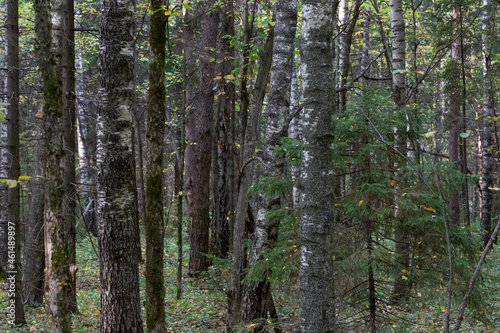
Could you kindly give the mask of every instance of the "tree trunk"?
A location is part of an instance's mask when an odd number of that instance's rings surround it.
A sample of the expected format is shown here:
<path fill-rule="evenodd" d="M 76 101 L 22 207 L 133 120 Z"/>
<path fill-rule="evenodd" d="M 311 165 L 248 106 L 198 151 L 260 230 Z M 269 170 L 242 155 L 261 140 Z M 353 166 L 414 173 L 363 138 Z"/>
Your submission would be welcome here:
<path fill-rule="evenodd" d="M 269 32 L 266 43 L 260 55 L 260 67 L 255 81 L 248 121 L 248 125 L 245 135 L 245 145 L 242 147 L 243 151 L 242 169 L 240 171 L 238 201 L 235 208 L 235 218 L 233 236 L 233 250 L 231 268 L 231 275 L 228 293 L 228 313 L 227 326 L 230 331 L 241 323 L 242 292 L 241 284 L 245 252 L 244 247 L 245 222 L 247 215 L 247 211 L 248 201 L 247 194 L 252 182 L 256 162 L 254 155 L 256 146 L 260 131 L 259 121 L 270 71 L 274 36 L 274 28 Z"/>
<path fill-rule="evenodd" d="M 162 9 L 165 5 L 165 0 L 151 0 L 151 9 L 153 13 L 151 17 L 149 41 L 150 47 L 148 109 L 147 131 L 146 135 L 147 141 L 146 196 L 146 210 L 145 231 L 146 253 L 146 305 L 147 331 L 157 333 L 166 332 L 165 323 L 165 295 L 163 271 L 164 235 L 163 200 L 163 157 L 164 153 L 163 144 L 166 116 L 165 101 L 165 78 L 166 44 L 167 38 L 166 33 L 167 17 Z"/>
<path fill-rule="evenodd" d="M 302 332 L 334 332 L 335 321 L 332 241 L 334 214 L 333 207 L 334 197 L 333 142 L 333 123 L 332 118 L 335 111 L 332 98 L 333 83 L 332 42 L 333 25 L 330 0 L 304 0 L 302 6 L 302 32 L 301 49 L 303 84 L 303 124 L 301 181 L 302 189 L 301 254 L 299 274 L 299 286 L 300 328 Z"/>
<path fill-rule="evenodd" d="M 406 56 L 405 49 L 406 45 L 405 34 L 404 12 L 402 0 L 391 0 L 389 4 L 392 36 L 392 84 L 393 98 L 395 106 L 395 114 L 404 112 L 406 95 L 406 91 L 405 80 L 406 76 L 405 69 L 405 62 Z M 395 270 L 393 300 L 397 302 L 402 299 L 406 298 L 409 291 L 409 284 L 402 277 L 401 271 L 409 268 L 409 244 L 407 228 L 404 224 L 404 222 L 399 216 L 399 209 L 396 210 L 395 242 Z M 406 133 L 400 129 L 396 132 L 398 149 L 403 156 L 406 156 Z M 406 163 L 402 159 L 398 166 L 399 168 Z"/>
<path fill-rule="evenodd" d="M 176 158 L 174 167 L 175 179 L 174 192 L 177 198 L 177 245 L 178 249 L 177 258 L 177 272 L 176 287 L 177 285 L 176 299 L 181 299 L 182 295 L 182 282 L 183 260 L 183 196 L 182 189 L 183 185 L 184 161 L 184 155 L 183 124 L 180 124 L 181 128 L 176 130 Z"/>
<path fill-rule="evenodd" d="M 8 255 L 8 205 L 0 205 L 0 279 L 6 279 L 6 274 Z M 8 179 L 8 158 L 7 147 L 0 145 L 0 179 Z M 0 69 L 0 91 L 4 94 L 0 95 L 0 100 L 5 106 L 8 102 L 7 95 L 3 93 L 7 91 L 7 78 L 8 72 Z M 5 183 L 0 183 L 0 202 L 8 203 L 8 185 Z M 0 122 L 0 142 L 7 142 L 7 130 L 8 124 L 5 120 Z M 7 67 L 7 52 L 8 54 L 7 42 L 2 47 L 2 51 L 6 56 L 2 59 L 2 67 Z M 0 10 L 7 12 L 7 6 L 6 1 L 0 2 Z M 7 111 L 6 108 L 2 108 L 0 115 L 4 116 Z"/>
<path fill-rule="evenodd" d="M 300 207 L 300 199 L 301 195 L 300 188 L 300 166 L 291 166 L 291 175 L 293 186 L 292 203 L 294 210 L 298 211 Z M 292 72 L 291 92 L 290 99 L 290 108 L 289 113 L 294 114 L 298 110 L 301 92 L 298 85 L 297 72 L 296 68 Z M 302 135 L 301 134 L 302 130 L 301 119 L 301 113 L 299 113 L 291 120 L 288 132 L 288 136 L 293 139 L 300 140 Z"/>
<path fill-rule="evenodd" d="M 43 215 L 44 211 L 45 191 L 45 175 L 43 170 L 44 154 L 44 141 L 43 120 L 35 120 L 36 134 L 36 138 L 35 153 L 33 167 L 33 177 L 31 181 L 31 198 L 29 212 L 29 219 L 25 229 L 25 239 L 23 261 L 23 299 L 26 305 L 42 305 L 45 286 L 45 260 L 44 233 L 43 224 L 44 220 Z"/>
<path fill-rule="evenodd" d="M 278 0 L 276 7 L 276 22 L 274 32 L 274 42 L 271 69 L 270 88 L 267 107 L 265 111 L 266 129 L 261 168 L 261 177 L 273 177 L 278 179 L 285 177 L 285 160 L 277 156 L 274 146 L 281 146 L 280 138 L 287 136 L 288 127 L 285 122 L 290 110 L 290 100 L 292 76 L 293 69 L 295 32 L 297 23 L 297 0 Z M 265 194 L 260 194 L 258 200 L 258 211 L 255 231 L 252 238 L 252 247 L 249 257 L 249 265 L 252 265 L 261 258 L 260 252 L 277 240 L 279 220 L 267 221 L 266 214 L 269 210 L 278 208 L 282 202 L 280 196 L 266 200 Z M 267 307 L 261 304 L 266 304 L 271 292 L 269 281 L 260 281 L 252 285 L 248 286 L 244 289 L 243 321 L 247 323 L 259 318 L 267 318 Z M 269 240 L 271 233 L 274 241 Z M 267 285 L 261 288 L 262 284 Z"/>
<path fill-rule="evenodd" d="M 458 169 L 460 168 L 459 151 L 459 132 L 461 131 L 460 110 L 462 102 L 461 89 L 460 56 L 460 48 L 459 39 L 456 39 L 453 43 L 451 49 L 451 58 L 448 67 L 448 79 L 447 88 L 450 93 L 449 98 L 449 113 L 448 117 L 449 135 L 449 161 Z M 457 191 L 450 194 L 449 201 L 450 219 L 451 225 L 458 226 L 460 223 L 460 192 Z M 459 27 L 461 18 L 459 5 L 453 0 L 453 19 L 455 27 Z"/>
<path fill-rule="evenodd" d="M 491 0 L 483 0 L 483 7 L 482 30 L 483 30 L 482 41 L 483 71 L 484 78 L 483 93 L 483 115 L 482 119 L 483 123 L 482 145 L 482 173 L 481 196 L 482 205 L 481 206 L 480 232 L 482 245 L 486 246 L 490 238 L 492 213 L 493 194 L 490 188 L 494 187 L 493 182 L 493 137 L 492 128 L 494 112 L 493 107 L 493 85 L 491 67 L 491 51 L 492 43 L 491 38 L 492 34 L 491 15 L 493 11 Z"/>
<path fill-rule="evenodd" d="M 7 75 L 7 97 L 9 104 L 7 107 L 8 123 L 7 144 L 8 164 L 9 168 L 8 173 L 8 179 L 18 181 L 20 174 L 20 123 L 19 119 L 20 115 L 19 104 L 19 33 L 18 0 L 7 0 L 7 18 L 6 22 L 7 52 L 7 68 L 9 69 Z M 7 268 L 7 280 L 9 283 L 9 314 L 7 315 L 10 323 L 17 324 L 26 323 L 22 295 L 21 243 L 20 184 L 16 186 L 9 186 L 8 195 L 8 215 L 7 226 L 8 244 L 7 251 L 8 255 Z M 10 311 L 14 307 L 14 314 Z"/>
<path fill-rule="evenodd" d="M 369 321 L 370 333 L 377 333 L 376 318 L 376 301 L 377 301 L 375 280 L 373 267 L 374 257 L 373 253 L 374 247 L 373 237 L 374 229 L 374 223 L 369 215 L 368 216 L 363 217 L 363 223 L 366 229 L 366 238 L 368 261 L 368 279 L 369 301 Z M 368 72 L 367 75 L 370 76 L 369 71 L 369 57 L 370 35 L 370 28 L 371 10 L 369 6 L 365 11 L 365 15 L 363 29 L 363 42 L 360 73 Z M 364 165 L 363 167 L 369 174 L 370 170 L 371 160 L 368 154 L 364 159 Z M 361 141 L 364 146 L 369 145 L 369 138 L 367 134 L 363 133 L 361 137 Z M 360 83 L 364 84 L 363 88 L 365 92 L 368 87 L 368 82 L 360 78 Z M 369 212 L 372 208 L 371 198 L 368 198 L 367 208 Z M 368 119 L 365 119 L 366 126 L 369 127 Z M 372 179 L 369 177 L 368 182 L 373 183 Z"/>
<path fill-rule="evenodd" d="M 141 316 L 141 302 L 139 294 L 139 283 L 137 233 L 135 214 L 133 161 L 134 157 L 131 150 L 131 129 L 132 124 L 131 104 L 134 90 L 133 81 L 134 6 L 134 1 L 100 0 L 100 49 L 98 63 L 98 75 L 99 91 L 97 163 L 98 167 L 98 211 L 101 295 L 101 333 L 124 332 L 144 332 Z"/>
<path fill-rule="evenodd" d="M 204 8 L 203 41 L 204 52 L 201 56 L 200 63 L 200 107 L 195 131 L 192 136 L 187 137 L 188 143 L 186 154 L 186 163 L 192 171 L 186 175 L 186 188 L 190 213 L 192 220 L 191 240 L 189 270 L 190 274 L 208 269 L 208 258 L 204 255 L 209 253 L 209 234 L 210 218 L 209 214 L 210 200 L 210 186 L 211 144 L 213 117 L 214 91 L 214 82 L 216 63 L 210 59 L 217 58 L 214 51 L 216 47 L 220 12 L 212 8 L 215 0 L 207 0 L 204 4 Z"/>
<path fill-rule="evenodd" d="M 63 123 L 64 175 L 64 192 L 63 209 L 64 223 L 68 240 L 69 261 L 71 272 L 71 279 L 70 283 L 71 293 L 70 308 L 73 313 L 78 312 L 76 296 L 76 272 L 78 269 L 76 265 L 76 202 L 77 198 L 76 193 L 76 172 L 75 168 L 77 148 L 76 141 L 76 133 L 75 128 L 76 120 L 75 67 L 75 48 L 74 17 L 74 2 L 71 0 L 63 0 L 62 3 L 62 50 L 62 73 L 63 115 L 62 119 Z"/>
<path fill-rule="evenodd" d="M 235 87 L 234 80 L 228 78 L 234 68 L 232 64 L 234 56 L 234 50 L 230 45 L 232 41 L 228 38 L 224 38 L 221 43 L 222 53 L 224 58 L 221 64 L 221 77 L 223 93 L 218 120 L 219 127 L 217 145 L 217 156 L 219 173 L 218 178 L 218 209 L 216 218 L 218 223 L 216 230 L 216 255 L 222 258 L 226 258 L 228 254 L 230 245 L 230 225 L 229 225 L 231 214 L 234 214 L 234 197 L 233 192 L 234 168 L 230 128 L 231 118 L 234 112 L 235 94 Z M 234 15 L 233 0 L 225 0 L 224 7 L 221 36 L 234 36 Z"/>
<path fill-rule="evenodd" d="M 341 35 L 340 58 L 339 71 L 340 69 L 340 85 L 341 89 L 339 99 L 339 112 L 342 113 L 346 112 L 347 104 L 347 89 L 342 89 L 342 88 L 346 86 L 349 74 L 349 70 L 351 66 L 350 55 L 352 41 L 353 35 L 360 12 L 360 9 L 362 2 L 361 0 L 355 0 L 353 12 L 351 17 L 345 12 L 343 31 Z M 347 7 L 347 0 L 344 0 L 343 10 L 345 11 Z"/>
<path fill-rule="evenodd" d="M 35 30 L 38 41 L 38 63 L 42 78 L 44 101 L 43 113 L 45 137 L 45 190 L 46 194 L 45 213 L 45 231 L 47 275 L 49 294 L 49 306 L 51 318 L 51 326 L 52 332 L 71 332 L 71 319 L 70 298 L 71 294 L 69 265 L 70 256 L 68 245 L 67 231 L 64 225 L 63 213 L 64 188 L 62 163 L 64 158 L 63 143 L 61 82 L 57 79 L 62 77 L 55 69 L 61 58 L 56 59 L 57 50 L 61 50 L 61 31 L 60 27 L 61 23 L 61 3 L 55 1 L 53 5 L 54 14 L 51 25 L 50 2 L 45 0 L 38 0 L 34 2 L 35 16 Z"/>

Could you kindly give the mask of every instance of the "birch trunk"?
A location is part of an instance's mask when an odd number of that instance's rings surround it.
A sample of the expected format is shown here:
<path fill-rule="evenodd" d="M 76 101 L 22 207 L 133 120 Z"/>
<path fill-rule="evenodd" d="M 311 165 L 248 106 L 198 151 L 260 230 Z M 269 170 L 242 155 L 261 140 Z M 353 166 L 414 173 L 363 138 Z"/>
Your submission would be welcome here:
<path fill-rule="evenodd" d="M 333 115 L 335 110 L 332 98 L 333 83 L 332 42 L 333 25 L 330 0 L 305 0 L 302 4 L 302 34 L 301 47 L 303 86 L 303 118 L 301 182 L 302 189 L 301 252 L 299 275 L 299 321 L 301 331 L 311 333 L 322 332 L 334 332 L 335 321 L 332 241 L 334 214 L 333 205 L 334 193 L 333 146 Z"/>
<path fill-rule="evenodd" d="M 406 95 L 406 83 L 405 62 L 406 54 L 405 49 L 406 45 L 405 32 L 404 12 L 402 0 L 391 0 L 389 4 L 392 36 L 392 85 L 393 99 L 395 106 L 395 114 L 404 112 Z M 407 230 L 403 220 L 399 216 L 398 209 L 396 209 L 395 244 L 395 270 L 393 300 L 397 302 L 406 297 L 409 291 L 409 284 L 403 278 L 402 270 L 408 269 L 409 263 L 409 242 Z M 396 130 L 396 138 L 398 149 L 403 156 L 406 156 L 406 133 L 400 130 Z M 401 161 L 398 166 L 400 168 L 404 161 Z M 395 173 L 395 178 L 399 176 Z"/>
<path fill-rule="evenodd" d="M 491 15 L 493 9 L 491 0 L 483 0 L 482 35 L 482 45 L 483 67 L 484 82 L 483 89 L 483 118 L 482 149 L 482 163 L 481 206 L 480 232 L 482 245 L 486 246 L 490 238 L 492 213 L 493 192 L 489 189 L 493 187 L 493 156 L 494 146 L 493 148 L 492 117 L 494 116 L 493 103 L 493 86 L 491 66 L 491 58 L 492 34 Z"/>
<path fill-rule="evenodd" d="M 98 215 L 100 260 L 101 302 L 101 333 L 124 332 L 144 332 L 141 316 L 141 301 L 139 296 L 138 239 L 135 217 L 134 182 L 133 164 L 134 158 L 131 148 L 131 139 L 132 115 L 131 104 L 134 90 L 133 81 L 134 6 L 134 0 L 100 0 L 100 46 L 98 64 L 98 74 L 99 92 L 97 162 L 98 172 Z"/>
<path fill-rule="evenodd" d="M 274 146 L 281 146 L 280 138 L 286 136 L 288 127 L 285 123 L 290 109 L 290 100 L 294 53 L 294 45 L 297 20 L 297 0 L 279 0 L 277 4 L 276 21 L 274 32 L 274 42 L 271 67 L 270 88 L 267 107 L 264 114 L 266 121 L 266 129 L 261 168 L 261 177 L 269 177 L 280 178 L 284 177 L 285 160 L 277 156 Z M 269 210 L 278 208 L 282 202 L 280 196 L 270 199 L 266 199 L 265 195 L 261 194 L 258 199 L 258 210 L 255 230 L 253 234 L 252 245 L 249 257 L 249 266 L 261 258 L 260 252 L 277 241 L 279 220 L 267 221 L 266 214 Z M 267 306 L 270 295 L 270 286 L 268 281 L 261 281 L 245 287 L 243 303 L 243 322 L 250 322 L 259 318 L 267 318 Z"/>
<path fill-rule="evenodd" d="M 42 77 L 44 105 L 43 112 L 45 139 L 45 188 L 46 192 L 45 213 L 45 234 L 47 275 L 49 294 L 49 306 L 52 332 L 71 332 L 70 287 L 69 257 L 68 240 L 63 219 L 63 206 L 64 190 L 62 162 L 64 157 L 62 123 L 62 101 L 60 75 L 56 70 L 56 64 L 60 62 L 60 57 L 56 58 L 57 50 L 61 50 L 61 35 L 60 25 L 61 3 L 55 1 L 53 5 L 54 15 L 51 22 L 50 2 L 46 0 L 38 0 L 34 2 L 35 16 L 35 30 L 38 41 L 38 64 Z"/>

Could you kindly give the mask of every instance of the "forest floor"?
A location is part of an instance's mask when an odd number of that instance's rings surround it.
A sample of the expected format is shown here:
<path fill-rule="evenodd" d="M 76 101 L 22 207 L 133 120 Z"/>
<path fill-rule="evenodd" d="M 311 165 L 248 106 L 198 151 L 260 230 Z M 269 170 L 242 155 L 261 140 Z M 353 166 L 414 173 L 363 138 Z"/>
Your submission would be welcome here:
<path fill-rule="evenodd" d="M 189 278 L 184 270 L 183 285 L 183 295 L 181 300 L 176 300 L 176 258 L 177 248 L 173 237 L 166 242 L 165 273 L 166 299 L 166 321 L 167 331 L 176 333 L 195 332 L 225 332 L 226 299 L 224 290 L 228 280 L 228 271 L 223 267 L 211 271 L 203 278 Z M 99 265 L 94 247 L 98 247 L 94 239 L 94 245 L 86 237 L 77 244 L 77 255 L 79 268 L 77 287 L 78 308 L 80 312 L 73 317 L 73 332 L 99 332 L 100 318 Z M 413 305 L 411 310 L 384 308 L 385 318 L 378 323 L 379 332 L 442 332 L 446 304 L 444 298 L 446 292 L 439 292 L 443 297 Z M 500 332 L 500 252 L 498 248 L 490 256 L 485 267 L 483 277 L 483 292 L 489 295 L 486 307 L 481 320 L 473 319 L 468 320 L 466 315 L 462 332 Z M 23 327 L 10 327 L 7 321 L 5 310 L 0 320 L 0 332 L 50 332 L 47 311 L 47 299 L 45 299 L 43 308 L 26 308 L 27 325 Z M 280 314 L 280 320 L 285 332 L 297 332 L 298 312 L 296 297 L 290 294 L 290 288 L 287 293 L 276 293 L 275 302 Z M 339 322 L 338 332 L 367 332 L 364 317 L 351 317 L 349 322 Z M 0 295 L 1 307 L 5 309 L 7 305 L 7 284 L 3 281 L 0 285 Z M 144 301 L 144 265 L 141 265 L 141 296 Z M 188 257 L 188 248 L 184 247 L 184 263 L 186 268 Z M 143 318 L 145 318 L 145 310 L 143 302 Z M 455 311 L 451 315 L 454 319 Z"/>

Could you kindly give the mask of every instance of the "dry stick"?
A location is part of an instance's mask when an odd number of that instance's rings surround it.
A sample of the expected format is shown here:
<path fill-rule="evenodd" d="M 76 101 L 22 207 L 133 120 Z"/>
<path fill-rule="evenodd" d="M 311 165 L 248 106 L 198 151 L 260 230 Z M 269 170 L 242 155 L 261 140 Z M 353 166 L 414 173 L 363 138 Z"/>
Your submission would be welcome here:
<path fill-rule="evenodd" d="M 472 292 L 475 283 L 478 277 L 485 259 L 485 258 L 489 251 L 500 228 L 500 220 L 499 220 L 488 242 L 481 255 L 481 257 L 470 280 L 468 289 L 463 298 L 460 306 L 458 315 L 456 325 L 453 332 L 459 332 L 464 316 L 468 301 Z"/>

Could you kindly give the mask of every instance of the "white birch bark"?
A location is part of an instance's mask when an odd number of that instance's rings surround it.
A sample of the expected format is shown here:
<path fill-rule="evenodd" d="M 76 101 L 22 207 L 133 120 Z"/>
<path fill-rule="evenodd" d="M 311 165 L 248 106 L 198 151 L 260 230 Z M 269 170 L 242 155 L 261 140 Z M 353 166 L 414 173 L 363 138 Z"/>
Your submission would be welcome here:
<path fill-rule="evenodd" d="M 332 45 L 331 41 L 333 28 L 330 0 L 308 0 L 303 2 L 302 13 L 303 18 L 301 47 L 303 85 L 303 124 L 301 182 L 302 188 L 301 253 L 299 279 L 300 331 L 309 333 L 334 332 L 335 315 L 334 304 L 333 262 L 332 242 L 334 215 L 333 207 L 334 193 L 333 148 L 333 118 L 334 109 L 332 97 L 333 84 Z"/>
<path fill-rule="evenodd" d="M 491 15 L 493 9 L 491 0 L 483 0 L 482 35 L 482 49 L 484 82 L 483 87 L 483 115 L 482 119 L 483 123 L 482 144 L 481 143 L 482 153 L 482 163 L 481 204 L 481 212 L 480 229 L 481 241 L 484 247 L 488 243 L 491 231 L 492 205 L 493 194 L 490 188 L 493 187 L 493 165 L 492 161 L 494 148 L 493 135 L 492 131 L 494 111 L 493 106 L 493 86 L 491 66 L 491 48 L 492 44 Z"/>

